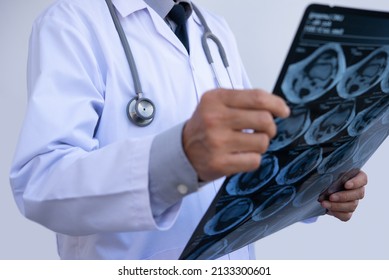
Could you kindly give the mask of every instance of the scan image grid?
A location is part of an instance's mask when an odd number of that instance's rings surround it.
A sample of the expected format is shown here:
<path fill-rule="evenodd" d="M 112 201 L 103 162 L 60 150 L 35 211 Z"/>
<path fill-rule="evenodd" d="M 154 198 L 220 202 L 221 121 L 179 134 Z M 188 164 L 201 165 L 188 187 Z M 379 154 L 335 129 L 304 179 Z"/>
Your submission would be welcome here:
<path fill-rule="evenodd" d="M 278 131 L 267 152 L 262 158 L 260 168 L 251 172 L 233 175 L 227 179 L 193 235 L 181 258 L 188 259 L 214 259 L 236 250 L 296 222 L 326 213 L 319 202 L 340 189 L 343 183 L 358 172 L 389 134 L 389 45 L 371 44 L 370 46 L 329 41 L 323 37 L 322 41 L 298 41 L 302 34 L 297 34 L 275 87 L 274 92 L 286 100 L 291 109 L 291 116 L 286 119 L 276 119 Z M 350 12 L 345 8 L 344 13 Z"/>

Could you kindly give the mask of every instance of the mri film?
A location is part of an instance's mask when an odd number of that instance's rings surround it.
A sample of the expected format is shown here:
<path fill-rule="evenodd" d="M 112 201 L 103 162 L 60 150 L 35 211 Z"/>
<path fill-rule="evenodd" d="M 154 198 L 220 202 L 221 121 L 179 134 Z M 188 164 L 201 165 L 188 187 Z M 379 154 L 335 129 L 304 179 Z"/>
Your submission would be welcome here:
<path fill-rule="evenodd" d="M 344 55 L 340 44 L 334 43 L 329 43 L 319 48 L 312 54 L 303 60 L 289 66 L 288 70 L 283 83 L 282 84 L 282 90 L 287 99 L 294 104 L 303 104 L 318 99 L 323 95 L 339 81 L 346 67 Z"/>
<path fill-rule="evenodd" d="M 355 115 L 355 103 L 352 99 L 347 101 L 343 102 L 324 114 L 313 121 L 312 124 L 305 135 L 305 139 L 308 144 L 313 145 L 323 143 L 328 141 L 334 137 L 344 129 L 351 122 Z"/>
<path fill-rule="evenodd" d="M 302 185 L 293 202 L 293 206 L 298 207 L 303 207 L 311 203 L 318 202 L 319 194 L 326 190 L 331 184 L 333 180 L 333 176 L 330 174 L 326 174 L 322 175 L 315 175 L 306 180 Z"/>
<path fill-rule="evenodd" d="M 381 82 L 381 87 L 383 92 L 385 93 L 389 93 L 389 66 L 386 68 L 388 68 L 384 74 L 384 76 Z"/>
<path fill-rule="evenodd" d="M 270 145 L 268 151 L 276 151 L 281 149 L 289 145 L 298 138 L 305 133 L 305 132 L 309 127 L 311 123 L 310 118 L 310 112 L 308 108 L 301 106 L 302 107 L 297 107 L 292 110 L 291 114 L 288 118 L 284 119 L 276 119 L 277 131 L 277 135 L 271 140 Z"/>
<path fill-rule="evenodd" d="M 287 164 L 286 166 L 282 168 L 276 178 L 276 182 L 280 185 L 292 184 L 298 181 L 307 175 L 315 169 L 320 163 L 322 159 L 322 148 L 318 147 L 314 147 L 305 151 Z"/>
<path fill-rule="evenodd" d="M 372 88 L 380 82 L 384 75 L 387 71 L 388 67 L 389 53 L 389 49 L 388 45 L 378 49 L 373 52 L 367 57 L 358 63 L 352 66 L 347 69 L 345 74 L 337 86 L 337 89 L 340 96 L 344 98 L 352 98 L 363 94 Z"/>
<path fill-rule="evenodd" d="M 212 242 L 207 243 L 204 245 L 198 248 L 188 256 L 186 258 L 187 260 L 206 259 L 215 259 L 225 254 L 226 254 L 227 249 L 228 245 L 228 240 L 224 238 L 225 239 L 216 240 L 212 240 Z M 207 255 L 204 258 L 203 255 Z"/>
<path fill-rule="evenodd" d="M 384 13 L 312 4 L 308 7 L 305 13 L 274 88 L 273 93 L 284 99 L 290 108 L 291 112 L 289 118 L 274 118 L 278 133 L 271 139 L 267 152 L 263 153 L 259 168 L 251 171 L 234 174 L 226 178 L 188 242 L 180 258 L 185 259 L 215 259 L 274 233 L 294 223 L 327 214 L 320 202 L 329 197 L 333 193 L 343 190 L 345 182 L 358 174 L 365 164 L 389 135 L 389 27 L 389 13 Z M 318 236 L 318 242 L 323 241 Z"/>
<path fill-rule="evenodd" d="M 350 136 L 355 136 L 360 134 L 366 131 L 379 120 L 379 117 L 383 115 L 388 110 L 389 106 L 389 95 L 385 95 L 378 100 L 370 106 L 359 113 L 353 120 L 348 128 L 348 132 Z"/>
<path fill-rule="evenodd" d="M 372 133 L 370 138 L 369 136 L 365 141 L 361 141 L 362 143 L 358 148 L 352 158 L 354 163 L 359 165 L 361 166 L 367 162 L 367 161 L 375 151 L 370 148 L 373 147 L 379 147 L 381 144 L 387 137 L 389 133 L 389 129 L 386 127 L 378 129 Z"/>
<path fill-rule="evenodd" d="M 235 231 L 228 235 L 229 244 L 227 248 L 228 251 L 230 252 L 234 251 L 254 242 L 263 236 L 266 231 L 268 227 L 268 225 L 264 224 L 256 224 L 252 222 L 247 222 L 247 223 Z"/>
<path fill-rule="evenodd" d="M 382 119 L 382 124 L 385 125 L 389 124 L 389 110 L 387 110 L 387 111 L 384 115 Z"/>
<path fill-rule="evenodd" d="M 249 215 L 250 215 L 253 210 L 253 204 L 251 199 L 247 198 L 240 198 L 233 201 L 227 205 L 208 221 L 204 228 L 204 232 L 208 235 L 216 235 L 227 231 L 234 227 L 245 219 Z"/>
<path fill-rule="evenodd" d="M 266 198 L 255 210 L 252 215 L 252 219 L 255 221 L 260 221 L 269 218 L 277 213 L 285 207 L 292 201 L 296 194 L 296 190 L 294 186 L 272 186 L 265 194 Z"/>
<path fill-rule="evenodd" d="M 262 225 L 255 223 L 251 220 L 235 230 L 230 232 L 231 233 L 226 234 L 225 238 L 219 239 L 215 239 L 211 242 L 193 252 L 187 259 L 189 260 L 200 259 L 215 259 L 223 255 L 228 253 L 239 249 L 257 240 L 262 237 L 268 228 L 268 225 Z"/>
<path fill-rule="evenodd" d="M 234 196 L 243 195 L 247 195 L 253 193 L 257 191 L 271 180 L 277 173 L 279 169 L 278 165 L 278 161 L 276 157 L 269 154 L 262 157 L 260 168 L 252 172 L 245 173 L 236 175 L 232 177 L 226 187 L 227 193 Z"/>
<path fill-rule="evenodd" d="M 346 142 L 346 143 L 337 148 L 329 155 L 325 158 L 324 158 L 322 162 L 318 167 L 318 173 L 321 174 L 325 174 L 330 173 L 337 174 L 337 170 L 348 162 L 349 159 L 351 159 L 355 152 L 358 148 L 358 143 L 357 139 L 354 139 L 354 140 Z M 352 169 L 352 166 L 350 166 L 350 169 Z"/>

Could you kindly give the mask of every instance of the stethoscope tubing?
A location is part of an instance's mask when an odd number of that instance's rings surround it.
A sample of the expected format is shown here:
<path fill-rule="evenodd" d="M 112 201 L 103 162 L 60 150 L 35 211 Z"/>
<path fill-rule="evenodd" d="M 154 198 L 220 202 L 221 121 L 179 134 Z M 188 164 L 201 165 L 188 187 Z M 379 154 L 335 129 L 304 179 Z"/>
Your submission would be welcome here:
<path fill-rule="evenodd" d="M 114 24 L 119 36 L 122 45 L 129 65 L 133 79 L 135 91 L 137 95 L 141 98 L 143 94 L 143 92 L 141 84 L 137 67 L 128 41 L 126 37 L 125 33 L 117 15 L 115 11 L 115 9 L 111 0 L 106 0 L 106 2 L 113 20 Z"/>
<path fill-rule="evenodd" d="M 111 0 L 106 0 L 106 2 L 125 53 L 128 64 L 130 69 L 134 84 L 135 92 L 137 96 L 131 99 L 126 108 L 128 119 L 136 125 L 143 127 L 148 125 L 153 121 L 155 114 L 155 105 L 150 99 L 144 98 L 144 94 L 142 88 L 136 63 L 132 53 L 131 48 L 127 39 L 125 33 L 117 15 L 115 9 Z M 211 52 L 209 47 L 208 40 L 212 40 L 216 44 L 221 59 L 228 75 L 232 88 L 234 88 L 234 84 L 229 69 L 229 64 L 225 50 L 221 42 L 213 32 L 210 29 L 204 17 L 197 7 L 192 2 L 192 6 L 196 14 L 199 18 L 204 30 L 201 40 L 204 53 L 213 73 L 217 87 L 221 88 L 221 83 L 216 70 Z M 152 114 L 141 115 L 143 111 L 139 109 L 148 107 L 152 109 Z M 143 105 L 147 104 L 147 106 Z"/>
<path fill-rule="evenodd" d="M 212 40 L 217 46 L 220 57 L 227 72 L 232 88 L 234 88 L 234 84 L 229 70 L 229 64 L 225 50 L 221 42 L 216 35 L 212 32 L 207 23 L 204 17 L 197 7 L 196 5 L 192 4 L 194 10 L 196 14 L 199 18 L 202 25 L 204 29 L 204 32 L 202 36 L 202 46 L 206 57 L 208 62 L 212 69 L 213 74 L 217 83 L 217 87 L 221 88 L 221 83 L 216 71 L 213 58 L 208 43 L 208 39 Z"/>

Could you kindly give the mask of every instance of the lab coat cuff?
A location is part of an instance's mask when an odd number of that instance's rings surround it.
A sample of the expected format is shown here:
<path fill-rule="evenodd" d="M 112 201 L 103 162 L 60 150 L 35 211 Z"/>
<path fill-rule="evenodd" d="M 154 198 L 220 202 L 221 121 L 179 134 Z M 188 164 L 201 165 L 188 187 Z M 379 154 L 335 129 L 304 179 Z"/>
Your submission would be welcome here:
<path fill-rule="evenodd" d="M 176 204 L 180 202 L 183 197 L 198 190 L 200 185 L 199 184 L 197 174 L 187 158 L 182 145 L 182 133 L 185 123 L 181 123 L 155 137 L 152 143 L 150 154 L 149 168 L 149 181 L 151 206 L 154 217 L 158 217 L 159 222 L 161 219 L 160 215 L 166 216 L 167 215 L 171 217 L 171 211 L 178 213 L 179 208 Z"/>

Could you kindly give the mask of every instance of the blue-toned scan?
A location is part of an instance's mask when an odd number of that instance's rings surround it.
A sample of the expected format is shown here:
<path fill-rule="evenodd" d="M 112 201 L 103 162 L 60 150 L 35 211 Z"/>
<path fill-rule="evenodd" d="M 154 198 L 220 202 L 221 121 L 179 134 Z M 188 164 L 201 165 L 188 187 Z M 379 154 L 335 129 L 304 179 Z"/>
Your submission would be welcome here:
<path fill-rule="evenodd" d="M 293 184 L 298 181 L 304 177 L 316 168 L 320 163 L 322 159 L 322 148 L 318 147 L 312 147 L 302 153 L 292 161 L 285 166 L 279 173 L 276 178 L 276 182 L 280 185 L 286 185 Z"/>
<path fill-rule="evenodd" d="M 382 124 L 385 125 L 389 124 L 389 111 L 387 108 L 387 110 L 383 117 L 382 118 Z"/>
<path fill-rule="evenodd" d="M 349 163 L 348 160 L 352 158 L 358 147 L 358 143 L 357 139 L 353 139 L 355 140 L 349 141 L 339 147 L 328 156 L 327 157 L 323 159 L 322 163 L 318 166 L 318 173 L 320 174 L 331 173 L 335 173 L 339 168 L 343 166 L 347 163 Z M 351 166 L 350 169 L 352 168 Z"/>
<path fill-rule="evenodd" d="M 357 115 L 351 123 L 348 128 L 348 132 L 350 136 L 356 136 L 368 130 L 377 120 L 377 118 L 384 114 L 389 108 L 389 94 L 380 99 L 372 105 L 366 109 L 357 114 Z"/>
<path fill-rule="evenodd" d="M 236 196 L 241 195 L 247 195 L 253 193 L 257 191 L 271 180 L 277 173 L 279 169 L 277 157 L 268 154 L 264 155 L 261 161 L 260 168 L 256 170 L 251 172 L 238 174 L 232 177 L 229 181 L 226 187 L 226 190 L 228 194 Z"/>
<path fill-rule="evenodd" d="M 230 252 L 234 251 L 250 244 L 256 241 L 262 237 L 266 231 L 268 227 L 268 225 L 264 224 L 258 224 L 254 222 L 247 222 L 235 231 L 228 235 L 229 244 L 226 251 Z"/>
<path fill-rule="evenodd" d="M 337 90 L 339 95 L 343 98 L 352 98 L 360 95 L 366 92 L 373 87 L 379 83 L 388 69 L 389 51 L 389 46 L 384 46 L 384 47 L 377 49 L 364 59 L 358 63 L 348 68 L 340 81 L 337 86 Z"/>
<path fill-rule="evenodd" d="M 303 104 L 318 99 L 337 84 L 346 68 L 345 56 L 339 43 L 328 43 L 318 49 L 305 59 L 289 66 L 285 77 L 281 86 L 281 88 L 286 98 L 291 102 L 295 104 Z"/>
<path fill-rule="evenodd" d="M 271 223 L 268 223 L 268 227 L 265 233 L 263 234 L 266 236 L 270 235 L 294 223 L 302 220 L 308 218 L 303 212 L 290 211 L 291 214 L 287 214 L 285 210 L 284 214 L 285 213 L 284 215 L 278 215 L 276 219 L 272 219 Z M 262 222 L 265 223 L 266 221 Z"/>
<path fill-rule="evenodd" d="M 385 139 L 388 135 L 389 131 L 385 127 L 378 130 L 371 134 L 369 138 L 361 140 L 361 143 L 353 157 L 353 161 L 354 163 L 358 163 L 358 166 L 363 166 L 375 151 L 372 147 L 379 147 L 379 146 Z"/>
<path fill-rule="evenodd" d="M 309 127 L 311 123 L 310 116 L 310 111 L 305 107 L 294 107 L 289 117 L 285 119 L 276 119 L 277 130 L 277 134 L 271 141 L 270 145 L 268 149 L 270 151 L 276 151 L 281 149 L 287 146 L 302 135 Z"/>
<path fill-rule="evenodd" d="M 381 88 L 384 93 L 389 93 L 389 65 L 387 68 L 387 71 L 384 73 L 383 78 L 381 82 Z"/>
<path fill-rule="evenodd" d="M 215 242 L 211 242 L 204 245 L 196 250 L 185 259 L 192 260 L 198 259 L 201 260 L 210 260 L 215 259 L 219 257 L 228 253 L 226 249 L 228 245 L 228 240 L 226 239 L 222 239 L 220 240 Z"/>
<path fill-rule="evenodd" d="M 296 194 L 296 190 L 294 186 L 272 186 L 268 191 L 268 196 L 265 201 L 261 203 L 259 207 L 254 211 L 252 215 L 252 219 L 257 222 L 268 218 L 272 216 L 281 210 L 291 202 L 294 198 Z"/>
<path fill-rule="evenodd" d="M 205 224 L 204 228 L 204 232 L 208 235 L 214 235 L 222 233 L 229 230 L 233 228 L 240 223 L 247 217 L 250 215 L 253 210 L 253 202 L 248 198 L 240 198 L 233 201 L 227 205 L 217 213 Z"/>
<path fill-rule="evenodd" d="M 311 125 L 304 136 L 306 142 L 310 145 L 314 145 L 326 142 L 335 136 L 345 128 L 348 126 L 355 116 L 355 100 L 348 100 L 336 106 L 332 109 L 315 120 Z"/>
<path fill-rule="evenodd" d="M 187 259 L 191 260 L 196 259 L 216 259 L 224 255 L 239 249 L 252 243 L 263 237 L 268 227 L 267 225 L 262 225 L 254 222 L 250 220 L 252 222 L 246 222 L 240 227 L 233 231 L 227 235 L 222 239 L 218 240 L 216 239 L 202 246 L 192 253 Z"/>
<path fill-rule="evenodd" d="M 316 175 L 311 177 L 303 183 L 298 192 L 293 202 L 293 206 L 298 207 L 302 207 L 307 205 L 313 202 L 318 202 L 319 194 L 326 190 L 331 184 L 333 180 L 333 176 L 329 174 L 325 174 L 323 175 Z"/>

